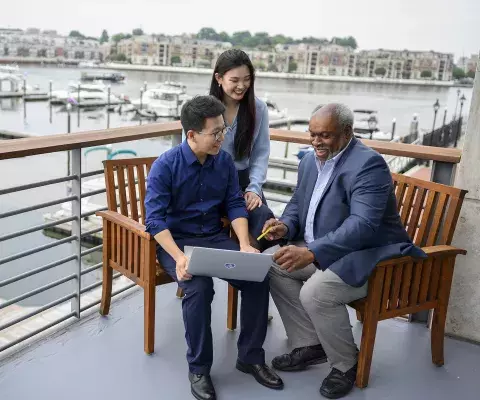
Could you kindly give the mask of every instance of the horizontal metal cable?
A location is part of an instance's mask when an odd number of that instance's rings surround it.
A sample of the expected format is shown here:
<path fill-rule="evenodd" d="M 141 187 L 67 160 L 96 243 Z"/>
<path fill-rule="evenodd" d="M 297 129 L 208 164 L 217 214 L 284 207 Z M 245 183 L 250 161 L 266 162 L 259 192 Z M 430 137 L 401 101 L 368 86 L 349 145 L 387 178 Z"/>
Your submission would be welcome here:
<path fill-rule="evenodd" d="M 103 266 L 103 262 L 96 264 L 91 267 L 85 269 L 81 271 L 81 274 L 82 276 L 91 272 L 99 269 Z"/>
<path fill-rule="evenodd" d="M 101 228 L 96 228 L 92 230 L 83 232 L 81 235 L 82 239 L 83 238 L 90 235 L 100 232 L 103 230 L 103 227 L 99 227 Z"/>
<path fill-rule="evenodd" d="M 70 222 L 76 219 L 76 217 L 67 217 L 69 218 L 64 218 L 53 222 L 39 225 L 23 230 L 15 232 L 2 236 L 0 236 L 0 242 L 15 238 L 21 236 L 38 231 L 44 229 L 56 226 L 61 224 Z"/>
<path fill-rule="evenodd" d="M 99 211 L 103 211 L 108 210 L 108 209 L 107 205 L 106 207 L 102 207 L 89 212 L 83 213 L 82 212 L 81 217 L 82 219 L 86 217 L 94 215 L 95 213 Z"/>
<path fill-rule="evenodd" d="M 49 185 L 56 184 L 64 182 L 71 181 L 78 178 L 75 174 L 70 176 L 62 177 L 43 181 L 24 185 L 9 188 L 0 190 L 0 195 L 3 195 L 13 193 L 20 191 L 36 188 Z"/>
<path fill-rule="evenodd" d="M 69 196 L 60 199 L 38 204 L 36 205 L 27 207 L 20 209 L 15 210 L 0 214 L 0 219 L 21 214 L 43 208 L 59 204 L 76 200 L 78 200 L 77 196 Z"/>
<path fill-rule="evenodd" d="M 81 194 L 81 198 L 84 198 L 93 196 L 99 194 L 104 193 L 106 192 L 106 188 L 102 188 L 104 189 L 99 189 L 97 190 L 84 192 Z"/>
<path fill-rule="evenodd" d="M 53 248 L 58 246 L 78 239 L 76 235 L 73 235 L 57 241 L 33 248 L 29 250 L 21 252 L 5 258 L 0 259 L 0 265 L 25 257 L 29 255 L 37 253 L 48 249 Z"/>
<path fill-rule="evenodd" d="M 0 282 L 0 288 L 7 285 L 29 277 L 50 269 L 58 266 L 70 261 L 77 259 L 77 255 L 73 255 L 62 259 L 48 264 L 30 271 L 20 274 Z"/>
<path fill-rule="evenodd" d="M 81 174 L 81 177 L 82 179 L 85 178 L 97 175 L 104 174 L 104 170 L 102 169 L 98 170 L 97 170 Z"/>
<path fill-rule="evenodd" d="M 80 293 L 83 294 L 100 286 L 102 286 L 103 282 L 104 281 L 100 281 L 95 283 L 85 287 L 86 288 L 81 289 Z M 117 273 L 112 275 L 112 280 L 122 275 L 121 273 Z"/>
<path fill-rule="evenodd" d="M 49 303 L 31 312 L 0 326 L 0 331 L 1 331 L 36 315 L 58 305 L 67 301 L 77 296 L 75 293 L 72 293 L 52 302 Z"/>
<path fill-rule="evenodd" d="M 134 283 L 130 283 L 124 287 L 112 292 L 112 297 L 113 297 L 137 285 Z M 81 313 L 82 312 L 87 310 L 101 303 L 101 299 L 98 300 L 80 308 Z"/>
<path fill-rule="evenodd" d="M 5 308 L 11 305 L 45 291 L 64 283 L 77 278 L 77 274 L 72 274 L 68 276 L 40 287 L 34 290 L 28 292 L 20 296 L 18 296 L 4 303 L 0 304 L 0 310 Z"/>
<path fill-rule="evenodd" d="M 103 248 L 103 244 L 91 248 L 82 252 L 81 253 L 81 257 L 83 257 L 97 251 L 101 250 Z"/>
<path fill-rule="evenodd" d="M 48 324 L 25 335 L 19 338 L 18 338 L 11 342 L 6 344 L 6 345 L 0 347 L 0 352 L 1 352 L 22 342 L 42 332 L 71 318 L 75 316 L 76 315 L 75 311 L 70 313 L 60 318 L 55 320 Z"/>

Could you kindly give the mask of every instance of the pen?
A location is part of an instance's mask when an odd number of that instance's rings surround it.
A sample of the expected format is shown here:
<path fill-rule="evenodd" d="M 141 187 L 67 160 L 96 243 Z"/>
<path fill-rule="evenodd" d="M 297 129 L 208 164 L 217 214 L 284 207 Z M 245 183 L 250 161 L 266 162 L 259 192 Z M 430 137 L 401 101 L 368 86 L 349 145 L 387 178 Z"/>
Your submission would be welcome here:
<path fill-rule="evenodd" d="M 264 237 L 272 228 L 271 226 L 270 228 L 269 228 L 257 238 L 257 242 L 258 241 Z"/>

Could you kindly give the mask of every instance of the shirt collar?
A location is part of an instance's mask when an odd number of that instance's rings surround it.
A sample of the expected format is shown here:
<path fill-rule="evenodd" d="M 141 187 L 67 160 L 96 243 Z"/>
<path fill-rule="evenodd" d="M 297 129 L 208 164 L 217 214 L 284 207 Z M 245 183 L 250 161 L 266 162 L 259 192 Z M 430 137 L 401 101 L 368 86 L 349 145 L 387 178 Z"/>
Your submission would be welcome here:
<path fill-rule="evenodd" d="M 181 146 L 181 150 L 184 157 L 186 161 L 189 166 L 193 164 L 198 161 L 198 159 L 188 143 L 187 139 L 186 139 L 182 142 Z M 215 157 L 210 155 L 208 155 L 204 164 L 204 166 L 210 166 L 214 161 Z"/>

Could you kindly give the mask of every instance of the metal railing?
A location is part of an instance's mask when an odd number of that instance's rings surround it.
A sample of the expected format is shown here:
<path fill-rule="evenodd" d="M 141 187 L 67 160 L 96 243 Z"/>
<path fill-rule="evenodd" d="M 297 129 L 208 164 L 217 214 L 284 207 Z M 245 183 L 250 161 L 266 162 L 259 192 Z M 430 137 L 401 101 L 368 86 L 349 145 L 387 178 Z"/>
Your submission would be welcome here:
<path fill-rule="evenodd" d="M 181 129 L 179 123 L 168 124 L 153 124 L 141 126 L 36 138 L 20 139 L 0 142 L 0 164 L 7 159 L 44 154 L 62 151 L 71 151 L 71 175 L 8 188 L 0 188 L 0 197 L 30 189 L 39 188 L 62 183 L 71 183 L 71 192 L 68 196 L 0 213 L 0 222 L 23 214 L 68 202 L 71 206 L 71 215 L 54 221 L 8 232 L 0 237 L 0 244 L 23 237 L 31 233 L 64 224 L 71 224 L 71 234 L 59 240 L 21 251 L 4 257 L 0 256 L 0 269 L 6 264 L 68 243 L 70 247 L 70 255 L 42 265 L 35 265 L 31 270 L 0 280 L 0 289 L 60 266 L 64 268 L 62 277 L 13 297 L 0 304 L 0 311 L 39 294 L 68 283 L 68 293 L 44 304 L 32 311 L 18 315 L 8 321 L 0 321 L 0 335 L 5 331 L 41 314 L 54 310 L 63 311 L 59 315 L 46 323 L 10 340 L 0 346 L 0 353 L 63 322 L 81 318 L 84 312 L 100 303 L 100 297 L 98 293 L 93 296 L 92 291 L 103 285 L 101 280 L 82 288 L 82 277 L 101 268 L 103 263 L 97 263 L 82 270 L 82 258 L 101 250 L 103 245 L 98 245 L 86 250 L 82 250 L 82 238 L 102 231 L 101 227 L 82 231 L 82 220 L 96 213 L 97 209 L 85 213 L 82 209 L 82 200 L 90 196 L 104 194 L 104 189 L 82 193 L 82 179 L 102 174 L 103 170 L 82 173 L 82 149 L 102 144 L 132 141 L 150 138 L 171 136 L 173 146 L 181 141 Z M 461 153 L 455 149 L 443 149 L 399 143 L 388 143 L 364 140 L 366 144 L 374 148 L 381 153 L 399 158 L 405 157 L 415 159 L 433 160 L 434 165 L 432 179 L 443 183 L 450 184 Z M 310 144 L 308 133 L 271 129 L 271 140 L 286 143 Z M 299 162 L 272 158 L 269 165 L 273 168 L 285 168 L 290 171 L 295 171 Z M 114 288 L 113 295 L 117 295 L 135 286 L 124 278 L 127 283 L 120 283 Z M 268 200 L 286 203 L 288 196 L 276 193 L 271 193 L 266 196 Z M 278 180 L 291 187 L 294 183 L 283 180 Z M 114 278 L 118 280 L 121 274 L 115 274 Z M 107 209 L 101 206 L 98 210 Z"/>

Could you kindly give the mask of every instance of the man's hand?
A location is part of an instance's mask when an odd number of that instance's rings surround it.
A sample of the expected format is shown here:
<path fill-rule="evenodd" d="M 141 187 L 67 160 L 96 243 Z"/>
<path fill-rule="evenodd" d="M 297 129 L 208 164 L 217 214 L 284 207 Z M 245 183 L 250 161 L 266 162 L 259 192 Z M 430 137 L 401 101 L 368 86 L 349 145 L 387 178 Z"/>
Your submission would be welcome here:
<path fill-rule="evenodd" d="M 286 270 L 291 273 L 291 272 L 302 269 L 313 262 L 315 258 L 312 252 L 305 247 L 300 247 L 292 245 L 282 247 L 273 254 L 273 258 L 274 262 L 278 264 L 282 270 Z"/>
<path fill-rule="evenodd" d="M 251 211 L 258 207 L 262 206 L 262 199 L 256 193 L 252 192 L 246 192 L 244 196 L 245 202 L 246 200 L 247 210 Z"/>
<path fill-rule="evenodd" d="M 279 239 L 284 237 L 288 232 L 288 228 L 285 224 L 281 222 L 276 219 L 273 218 L 266 221 L 262 230 L 264 233 L 267 229 L 272 228 L 269 232 L 265 237 L 266 239 L 270 241 Z"/>
<path fill-rule="evenodd" d="M 240 250 L 241 252 L 252 253 L 259 253 L 259 250 L 255 248 L 248 244 L 246 245 L 240 246 Z"/>
<path fill-rule="evenodd" d="M 188 265 L 189 259 L 184 255 L 178 258 L 176 262 L 176 271 L 177 279 L 180 281 L 190 280 L 193 277 L 187 272 L 188 268 Z"/>

